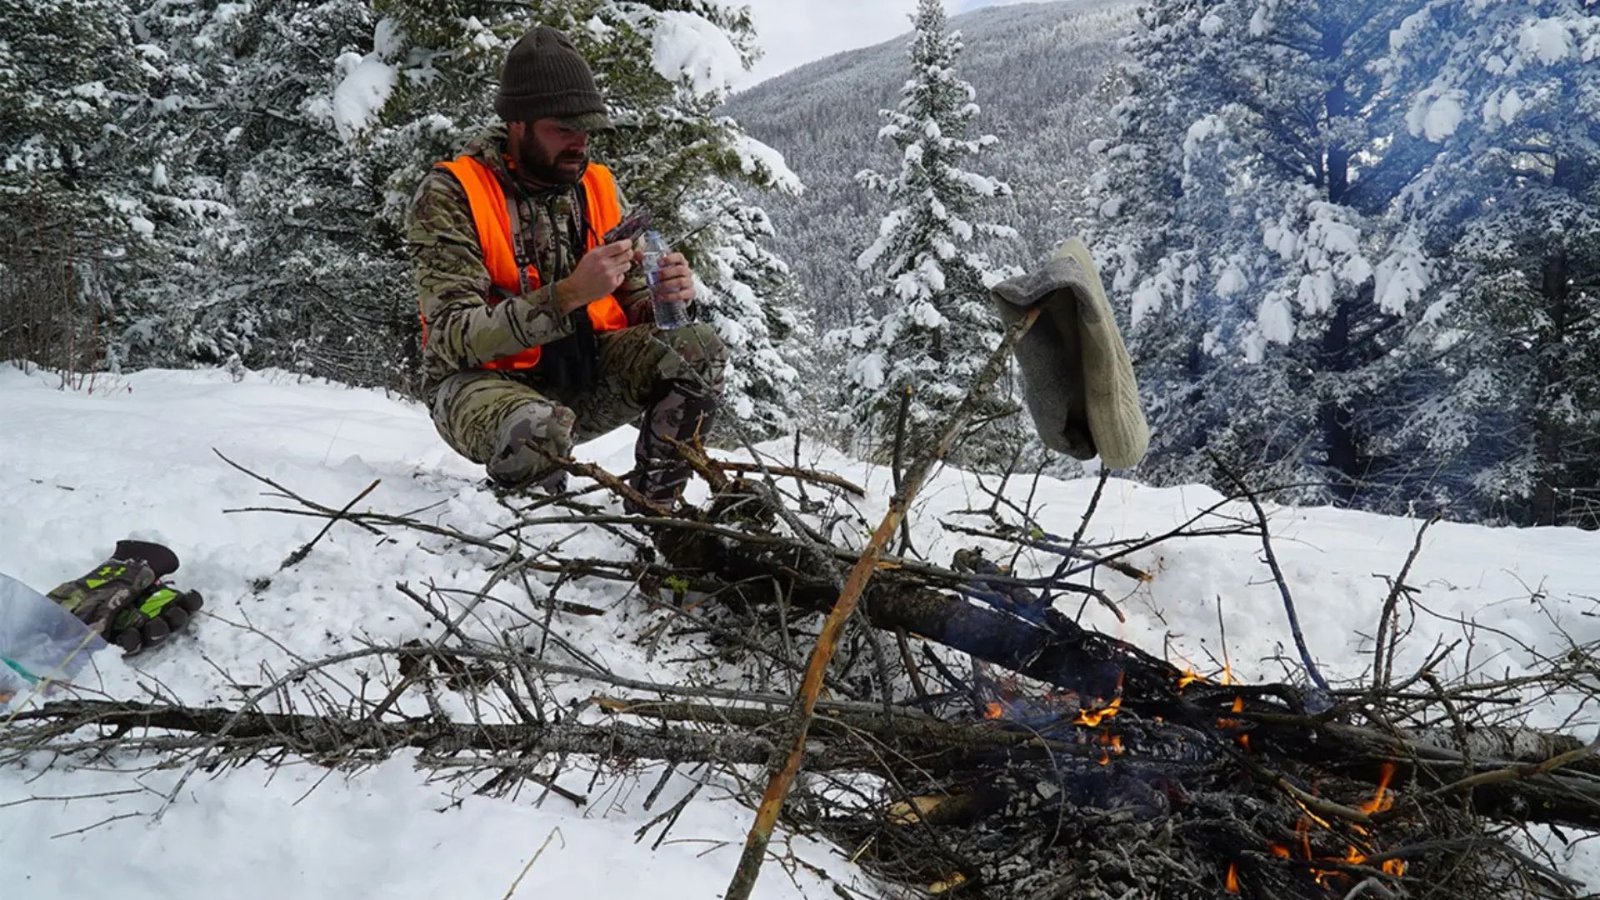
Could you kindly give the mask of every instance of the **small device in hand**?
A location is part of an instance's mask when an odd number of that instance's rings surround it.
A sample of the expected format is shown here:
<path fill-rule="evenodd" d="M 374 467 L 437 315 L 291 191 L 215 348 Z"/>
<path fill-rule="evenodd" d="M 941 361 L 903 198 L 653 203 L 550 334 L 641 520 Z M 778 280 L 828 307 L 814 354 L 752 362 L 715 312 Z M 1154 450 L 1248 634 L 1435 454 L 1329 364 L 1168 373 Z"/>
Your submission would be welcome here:
<path fill-rule="evenodd" d="M 688 305 L 685 301 L 664 299 L 659 270 L 664 256 L 670 252 L 670 247 L 658 232 L 650 230 L 644 233 L 641 242 L 641 249 L 644 255 L 642 265 L 651 291 L 655 323 L 659 329 L 666 330 L 678 328 L 690 323 Z"/>
<path fill-rule="evenodd" d="M 620 241 L 631 240 L 647 230 L 651 224 L 651 215 L 647 209 L 641 209 L 624 218 L 620 223 L 605 233 L 602 239 L 602 244 L 608 244 Z"/>

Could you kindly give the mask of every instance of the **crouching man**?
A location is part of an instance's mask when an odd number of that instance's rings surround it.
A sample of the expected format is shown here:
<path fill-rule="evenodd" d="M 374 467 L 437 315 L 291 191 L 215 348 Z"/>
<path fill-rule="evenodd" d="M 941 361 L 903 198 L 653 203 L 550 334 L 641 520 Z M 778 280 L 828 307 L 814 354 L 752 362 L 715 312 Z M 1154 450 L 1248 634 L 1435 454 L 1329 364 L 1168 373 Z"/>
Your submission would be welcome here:
<path fill-rule="evenodd" d="M 522 37 L 505 59 L 495 107 L 503 122 L 476 136 L 457 159 L 436 164 L 422 180 L 409 211 L 407 233 L 422 321 L 424 391 L 436 428 L 451 448 L 480 464 L 498 484 L 558 490 L 565 482 L 556 464 L 574 445 L 639 420 L 632 486 L 657 506 L 675 506 L 690 472 L 671 442 L 688 442 L 709 433 L 722 393 L 726 351 L 713 330 L 702 322 L 664 331 L 655 326 L 641 255 L 627 239 L 604 244 L 603 236 L 623 219 L 624 201 L 611 171 L 588 158 L 589 133 L 610 127 L 602 98 L 586 63 L 560 31 L 539 25 Z M 681 254 L 666 254 L 658 276 L 663 299 L 693 302 L 692 273 Z"/>

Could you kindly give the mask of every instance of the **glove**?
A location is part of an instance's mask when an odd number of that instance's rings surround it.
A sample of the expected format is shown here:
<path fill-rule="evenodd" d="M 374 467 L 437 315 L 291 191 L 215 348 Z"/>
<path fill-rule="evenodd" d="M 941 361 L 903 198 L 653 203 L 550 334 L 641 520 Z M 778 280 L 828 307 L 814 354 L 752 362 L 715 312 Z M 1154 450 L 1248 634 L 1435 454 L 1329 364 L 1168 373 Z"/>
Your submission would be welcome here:
<path fill-rule="evenodd" d="M 180 565 L 174 552 L 162 545 L 125 539 L 117 544 L 111 558 L 84 575 L 59 585 L 46 595 L 93 629 L 131 654 L 160 642 L 188 621 L 189 615 L 200 607 L 199 594 L 180 594 L 158 583 L 159 579 L 174 572 Z"/>
<path fill-rule="evenodd" d="M 108 640 L 122 647 L 126 655 L 132 655 L 152 648 L 164 642 L 170 636 L 186 627 L 193 615 L 203 607 L 203 597 L 196 591 L 179 591 L 164 584 L 156 584 L 134 602 L 115 615 L 105 633 Z"/>

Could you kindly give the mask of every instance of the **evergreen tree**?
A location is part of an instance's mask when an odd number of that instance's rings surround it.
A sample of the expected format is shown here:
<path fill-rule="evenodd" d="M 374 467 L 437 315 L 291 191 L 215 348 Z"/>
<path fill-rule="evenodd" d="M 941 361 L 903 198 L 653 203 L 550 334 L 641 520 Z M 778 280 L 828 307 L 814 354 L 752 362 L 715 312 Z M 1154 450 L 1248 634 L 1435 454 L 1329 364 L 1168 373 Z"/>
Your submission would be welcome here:
<path fill-rule="evenodd" d="M 723 426 L 740 428 L 740 438 L 765 439 L 791 430 L 800 375 L 793 361 L 803 324 L 795 310 L 794 289 L 788 266 L 766 246 L 774 235 L 770 220 L 761 208 L 748 205 L 729 183 L 715 178 L 692 200 L 691 214 L 705 218 L 698 244 L 708 249 L 699 254 L 696 275 L 705 287 L 696 303 L 699 317 L 714 326 L 731 352 L 725 400 L 728 413 Z"/>
<path fill-rule="evenodd" d="M 397 301 L 408 285 L 397 232 L 374 218 L 382 179 L 358 139 L 370 115 L 382 106 L 393 75 L 383 22 L 364 0 L 291 1 L 267 4 L 149 2 L 134 21 L 142 39 L 169 59 L 172 75 L 155 104 L 166 114 L 151 118 L 146 143 L 183 164 L 191 218 L 190 239 L 165 280 L 167 290 L 145 330 L 148 341 L 140 363 L 214 363 L 235 359 L 253 366 L 279 366 L 356 383 L 405 386 L 406 374 L 394 348 L 412 339 L 416 319 L 402 316 Z"/>
<path fill-rule="evenodd" d="M 1407 214 L 1442 255 L 1440 280 L 1451 286 L 1433 308 L 1448 329 L 1437 353 L 1446 381 L 1411 424 L 1411 445 L 1420 456 L 1451 461 L 1444 474 L 1460 510 L 1527 524 L 1600 524 L 1600 496 L 1594 489 L 1600 467 L 1600 232 L 1600 15 L 1580 0 L 1554 0 L 1475 7 L 1435 0 L 1404 21 L 1391 40 L 1390 81 L 1410 87 L 1407 123 L 1410 133 L 1439 147 L 1439 160 L 1403 199 Z"/>
<path fill-rule="evenodd" d="M 847 413 L 859 449 L 881 460 L 892 450 L 903 395 L 910 393 L 905 424 L 908 446 L 920 446 L 970 390 L 976 374 L 999 341 L 1000 329 L 986 290 L 1005 276 L 980 249 L 980 237 L 1016 237 L 1012 229 L 970 221 L 982 200 L 1010 194 L 1007 184 L 962 168 L 967 159 L 995 143 L 994 136 L 967 137 L 969 126 L 979 112 L 972 87 L 958 77 L 955 66 L 962 47 L 959 33 L 949 33 L 941 0 L 920 0 L 909 52 L 913 76 L 904 84 L 897 109 L 881 112 L 886 122 L 879 135 L 898 150 L 899 170 L 889 177 L 869 170 L 858 175 L 864 185 L 887 196 L 890 210 L 881 221 L 877 238 L 857 262 L 877 276 L 868 293 L 883 309 L 879 316 L 864 311 L 861 324 L 834 332 L 829 340 L 851 360 L 845 373 Z M 990 465 L 1010 459 L 1014 430 L 994 426 L 1016 409 L 1003 391 L 995 391 L 973 418 L 988 425 L 955 457 L 970 464 Z"/>
<path fill-rule="evenodd" d="M 1411 94 L 1386 75 L 1390 32 L 1421 3 L 1364 0 L 1163 0 L 1144 12 L 1125 73 L 1131 93 L 1117 110 L 1119 137 L 1106 146 L 1106 164 L 1091 182 L 1091 237 L 1117 295 L 1130 297 L 1136 363 L 1149 396 L 1155 442 L 1146 472 L 1160 480 L 1189 481 L 1212 475 L 1199 450 L 1206 447 L 1276 481 L 1320 483 L 1299 498 L 1381 505 L 1426 463 L 1397 451 L 1396 437 L 1409 417 L 1429 325 L 1423 301 L 1434 271 L 1427 248 L 1397 213 L 1399 197 L 1425 172 L 1437 149 L 1405 126 Z"/>
<path fill-rule="evenodd" d="M 0 328 L 0 357 L 15 356 L 76 370 L 120 364 L 120 333 L 131 313 L 131 286 L 160 265 L 158 249 L 151 241 L 159 215 L 152 210 L 160 185 L 151 168 L 148 150 L 132 131 L 156 65 L 128 31 L 129 12 L 122 0 L 0 0 L 0 17 L 7 25 L 0 43 L 0 307 L 8 312 Z"/>

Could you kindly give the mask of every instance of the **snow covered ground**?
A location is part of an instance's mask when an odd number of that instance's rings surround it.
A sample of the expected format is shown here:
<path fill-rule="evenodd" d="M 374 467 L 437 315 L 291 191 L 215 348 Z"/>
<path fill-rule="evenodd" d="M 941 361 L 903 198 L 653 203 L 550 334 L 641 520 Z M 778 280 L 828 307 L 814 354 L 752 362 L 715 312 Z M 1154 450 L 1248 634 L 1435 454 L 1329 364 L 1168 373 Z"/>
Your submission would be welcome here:
<path fill-rule="evenodd" d="M 279 573 L 280 561 L 322 527 L 319 519 L 224 509 L 285 505 L 213 454 L 213 449 L 311 499 L 338 507 L 381 478 L 363 506 L 395 514 L 425 509 L 443 525 L 486 534 L 510 515 L 479 483 L 479 471 L 444 448 L 419 404 L 279 373 L 152 371 L 63 389 L 59 376 L 5 366 L 0 378 L 0 570 L 42 591 L 89 568 L 128 535 L 165 542 L 183 557 L 176 583 L 205 593 L 207 613 L 171 646 L 128 662 L 102 651 L 87 686 L 120 697 L 141 697 L 144 682 L 191 703 L 238 701 L 230 680 L 249 682 L 370 639 L 386 643 L 433 635 L 437 626 L 395 590 L 396 581 L 479 589 L 493 557 L 408 532 L 383 541 L 349 526 L 334 527 L 304 562 Z M 573 772 L 562 783 L 591 797 L 583 810 L 555 796 L 491 800 L 433 782 L 402 758 L 352 776 L 302 764 L 195 776 L 157 823 L 151 817 L 182 772 L 67 771 L 45 759 L 0 772 L 0 896 L 10 900 L 109 895 L 121 898 L 502 897 L 540 847 L 545 849 L 512 896 L 536 897 L 552 889 L 606 896 L 714 897 L 730 875 L 751 814 L 713 785 L 698 796 L 660 849 L 634 843 L 633 832 L 653 816 L 642 803 L 661 771 L 648 767 L 589 786 L 587 772 Z M 1440 523 L 1430 531 L 1411 577 L 1422 608 L 1400 667 L 1484 624 L 1447 673 L 1516 674 L 1532 662 L 1528 650 L 1600 639 L 1600 535 L 1566 529 L 1514 530 Z M 1128 611 L 1126 626 L 1095 608 L 1085 618 L 1110 633 L 1214 673 L 1223 654 L 1218 607 L 1232 667 L 1242 680 L 1299 676 L 1281 602 L 1251 538 L 1219 537 L 1169 543 L 1130 560 L 1156 574 L 1148 584 L 1102 575 L 1101 585 Z M 1387 585 L 1411 549 L 1420 522 L 1338 510 L 1271 508 L 1273 532 L 1313 652 L 1330 678 L 1358 678 L 1370 664 L 1370 638 Z M 636 639 L 653 618 L 637 595 L 598 585 L 564 592 L 561 598 L 606 608 L 608 616 L 557 621 L 557 632 L 622 676 L 668 682 L 708 674 L 648 653 Z M 1089 530 L 1095 540 L 1166 532 L 1219 498 L 1206 488 L 1155 489 L 1114 480 Z M 936 561 L 962 545 L 935 524 L 961 508 L 988 505 L 969 474 L 946 468 L 925 491 L 914 543 Z M 1038 487 L 1039 519 L 1052 532 L 1075 530 L 1094 483 L 1045 481 Z M 886 502 L 888 473 L 813 447 L 816 462 L 870 487 L 869 518 Z M 824 844 L 797 839 L 798 854 L 856 892 L 876 895 L 870 881 Z M 822 876 L 770 867 L 756 896 L 834 896 Z M 551 527 L 571 554 L 625 557 L 628 550 L 604 531 Z M 618 472 L 630 467 L 633 432 L 625 429 L 580 448 L 580 455 Z M 1572 873 L 1600 883 L 1586 843 L 1570 862 Z M 678 775 L 655 812 L 690 788 L 688 776 Z M 488 634 L 504 623 L 490 610 L 468 626 Z M 1535 713 L 1548 724 L 1569 711 L 1549 703 Z M 592 689 L 576 681 L 563 687 L 571 700 Z M 1019 503 L 1029 490 L 1025 481 L 1008 489 Z M 107 793 L 92 799 L 17 801 Z"/>

